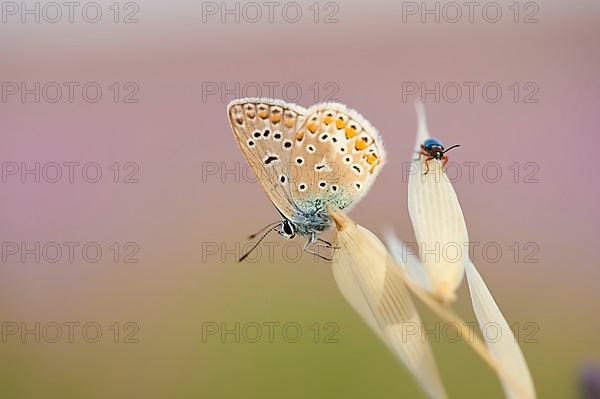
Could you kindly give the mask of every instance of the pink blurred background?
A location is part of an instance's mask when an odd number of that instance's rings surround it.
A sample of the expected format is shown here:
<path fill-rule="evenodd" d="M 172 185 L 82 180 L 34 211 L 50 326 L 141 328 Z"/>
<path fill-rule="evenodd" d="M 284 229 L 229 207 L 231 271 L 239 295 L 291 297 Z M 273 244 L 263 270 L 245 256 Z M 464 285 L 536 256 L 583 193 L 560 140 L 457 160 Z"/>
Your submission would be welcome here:
<path fill-rule="evenodd" d="M 410 160 L 416 129 L 414 102 L 420 97 L 406 92 L 413 85 L 491 83 L 502 88 L 502 97 L 494 104 L 477 89 L 471 103 L 465 88 L 460 99 L 425 97 L 430 132 L 447 144 L 463 145 L 448 155 L 464 172 L 455 183 L 473 242 L 499 244 L 504 254 L 495 264 L 476 250 L 474 260 L 511 323 L 536 322 L 538 343 L 522 345 L 541 397 L 572 397 L 577 393 L 576 371 L 585 361 L 600 359 L 598 305 L 599 266 L 593 241 L 600 229 L 597 180 L 599 135 L 600 6 L 594 1 L 518 3 L 519 22 L 515 22 L 513 1 L 497 2 L 503 13 L 497 24 L 485 21 L 477 7 L 472 24 L 466 14 L 456 23 L 406 14 L 408 2 L 298 2 L 303 16 L 294 24 L 281 14 L 285 2 L 276 7 L 272 24 L 263 5 L 262 18 L 253 24 L 254 11 L 245 2 L 238 5 L 240 23 L 229 13 L 221 22 L 223 3 L 185 1 L 120 3 L 117 24 L 111 2 L 98 2 L 104 14 L 98 23 L 87 23 L 77 11 L 72 24 L 65 15 L 56 23 L 24 21 L 4 9 L 0 32 L 2 99 L 0 103 L 0 159 L 4 172 L 0 200 L 0 232 L 3 243 L 96 242 L 104 250 L 100 262 L 86 262 L 78 251 L 72 264 L 63 256 L 56 264 L 7 254 L 0 265 L 0 321 L 7 322 L 97 321 L 107 335 L 109 325 L 133 321 L 139 325 L 138 345 L 115 344 L 108 338 L 98 343 L 24 343 L 14 336 L 0 343 L 1 379 L 6 398 L 47 397 L 216 397 L 335 396 L 359 397 L 376 385 L 382 398 L 398 394 L 418 395 L 415 385 L 339 297 L 328 266 L 305 256 L 298 262 L 286 262 L 278 245 L 273 259 L 244 264 L 234 263 L 246 236 L 278 217 L 259 185 L 247 178 L 245 162 L 230 131 L 225 110 L 227 102 L 237 97 L 271 94 L 306 106 L 334 98 L 359 111 L 382 133 L 389 160 L 368 196 L 351 212 L 354 219 L 379 235 L 390 225 L 406 242 L 414 240 L 407 209 L 405 163 Z M 335 320 L 342 336 L 336 347 L 265 345 L 260 348 L 200 342 L 202 321 L 295 320 Z M 452 397 L 500 397 L 499 384 L 464 347 L 440 345 L 442 373 Z M 7 172 L 13 163 L 31 168 L 38 162 L 41 168 L 51 162 L 98 163 L 103 175 L 98 183 L 87 183 L 78 172 L 70 184 L 64 174 L 57 184 Z M 103 94 L 97 103 L 87 102 L 78 88 L 71 104 L 66 97 L 53 104 L 44 96 L 8 94 L 14 83 L 33 88 L 35 83 L 96 82 Z M 499 164 L 503 176 L 492 184 L 481 168 L 490 161 Z M 128 242 L 136 243 L 138 263 L 123 263 Z M 473 182 L 466 178 L 465 162 L 479 162 Z M 347 363 L 369 378 L 348 379 Z M 137 165 L 136 183 L 122 182 Z M 110 248 L 116 241 L 121 249 L 117 263 Z M 139 23 L 122 23 L 131 12 Z M 454 358 L 466 363 L 459 372 Z M 522 22 L 528 14 L 538 23 Z M 477 379 L 478 391 L 468 388 Z M 520 249 L 515 262 L 514 242 Z M 458 307 L 467 310 L 464 297 Z"/>

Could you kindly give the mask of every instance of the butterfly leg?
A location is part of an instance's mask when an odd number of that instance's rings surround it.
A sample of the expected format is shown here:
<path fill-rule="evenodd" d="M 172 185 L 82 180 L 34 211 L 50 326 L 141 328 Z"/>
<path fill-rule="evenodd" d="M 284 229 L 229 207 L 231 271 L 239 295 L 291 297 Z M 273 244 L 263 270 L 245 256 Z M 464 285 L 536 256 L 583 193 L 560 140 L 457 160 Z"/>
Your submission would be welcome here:
<path fill-rule="evenodd" d="M 308 248 L 312 246 L 317 242 L 317 237 L 316 233 L 312 233 L 309 239 L 305 245 L 303 250 L 310 254 L 314 255 L 326 261 L 331 262 L 333 261 L 333 259 L 325 257 L 317 252 L 313 251 L 312 251 Z"/>
<path fill-rule="evenodd" d="M 334 245 L 330 242 L 318 237 L 317 240 L 318 241 L 322 242 L 326 245 L 320 245 L 322 244 L 315 243 L 316 246 L 320 246 L 332 249 L 340 249 L 341 247 L 332 246 Z"/>

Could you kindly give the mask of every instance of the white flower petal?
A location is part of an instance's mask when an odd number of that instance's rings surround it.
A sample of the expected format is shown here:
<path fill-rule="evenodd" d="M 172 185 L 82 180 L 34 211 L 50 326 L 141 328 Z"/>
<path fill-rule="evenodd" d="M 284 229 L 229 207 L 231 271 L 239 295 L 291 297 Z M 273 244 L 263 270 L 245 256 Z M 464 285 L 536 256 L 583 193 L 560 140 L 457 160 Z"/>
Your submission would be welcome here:
<path fill-rule="evenodd" d="M 385 233 L 385 242 L 389 251 L 398 265 L 404 268 L 405 271 L 408 278 L 423 289 L 429 292 L 432 290 L 430 278 L 425 268 L 415 253 L 396 237 L 393 231 L 390 230 Z"/>
<path fill-rule="evenodd" d="M 426 116 L 424 106 L 424 104 L 418 101 L 415 104 L 416 109 L 418 126 L 417 133 L 417 140 L 415 148 L 415 151 L 418 152 L 420 151 L 420 146 L 426 139 L 430 138 L 427 126 L 426 120 Z"/>
<path fill-rule="evenodd" d="M 426 164 L 423 157 L 415 154 L 408 182 L 408 203 L 409 211 L 419 249 L 420 258 L 430 277 L 432 294 L 444 302 L 452 302 L 456 298 L 455 291 L 463 280 L 465 263 L 468 259 L 468 234 L 461 208 L 452 185 L 447 177 L 440 161 L 431 160 Z M 417 108 L 419 127 L 417 135 L 417 149 L 429 136 L 425 123 L 425 118 L 421 103 Z M 425 175 L 428 164 L 429 170 Z"/>
<path fill-rule="evenodd" d="M 468 262 L 466 269 L 466 274 L 473 308 L 483 335 L 484 340 L 489 350 L 496 361 L 512 378 L 521 388 L 528 399 L 536 397 L 532 378 L 522 352 L 514 337 L 513 333 L 492 296 L 484 281 L 472 263 Z M 509 382 L 502 380 L 503 387 L 508 398 L 524 398 L 523 394 L 519 396 Z M 499 330 L 498 337 L 496 329 Z"/>
<path fill-rule="evenodd" d="M 420 257 L 430 276 L 433 296 L 446 303 L 455 300 L 455 292 L 462 281 L 466 270 L 472 304 L 489 353 L 485 353 L 477 345 L 473 346 L 498 373 L 508 398 L 535 398 L 535 391 L 530 373 L 522 353 L 507 322 L 495 302 L 485 283 L 468 257 L 468 234 L 463 214 L 455 192 L 451 183 L 446 175 L 441 162 L 432 159 L 426 164 L 424 157 L 418 157 L 412 164 L 412 173 L 409 177 L 409 211 L 419 247 Z M 419 123 L 417 135 L 417 151 L 424 141 L 429 138 L 423 105 L 417 103 L 417 112 Z M 500 336 L 486 337 L 490 324 L 499 329 Z M 449 256 L 449 248 L 456 249 L 455 256 Z"/>
<path fill-rule="evenodd" d="M 428 342 L 422 339 L 420 332 L 421 320 L 405 285 L 402 270 L 395 263 L 381 242 L 368 230 L 355 224 L 344 215 L 332 213 L 337 227 L 336 245 L 340 247 L 335 253 L 335 260 L 333 264 L 333 275 L 343 295 L 358 313 L 411 372 L 424 391 L 432 398 L 447 398 Z"/>

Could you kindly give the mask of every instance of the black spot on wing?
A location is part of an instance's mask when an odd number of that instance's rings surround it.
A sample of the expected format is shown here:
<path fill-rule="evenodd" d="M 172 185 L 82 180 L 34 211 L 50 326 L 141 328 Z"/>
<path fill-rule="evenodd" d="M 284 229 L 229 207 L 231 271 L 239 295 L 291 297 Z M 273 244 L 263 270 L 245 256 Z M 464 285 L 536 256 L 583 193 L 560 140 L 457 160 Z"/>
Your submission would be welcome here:
<path fill-rule="evenodd" d="M 268 155 L 264 160 L 265 165 L 267 165 L 271 164 L 271 163 L 279 160 L 279 157 L 272 155 Z"/>

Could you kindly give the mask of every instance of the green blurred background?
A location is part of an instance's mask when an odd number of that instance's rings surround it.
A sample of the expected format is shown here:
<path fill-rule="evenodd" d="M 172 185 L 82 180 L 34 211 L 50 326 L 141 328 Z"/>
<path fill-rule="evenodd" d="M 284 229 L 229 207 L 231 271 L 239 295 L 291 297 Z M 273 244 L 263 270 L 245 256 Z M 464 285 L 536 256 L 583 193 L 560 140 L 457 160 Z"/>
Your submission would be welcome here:
<path fill-rule="evenodd" d="M 345 302 L 334 283 L 330 265 L 297 253 L 303 242 L 289 243 L 272 236 L 253 262 L 236 264 L 248 234 L 279 217 L 248 170 L 228 126 L 225 107 L 232 98 L 260 94 L 293 100 L 304 106 L 334 98 L 360 111 L 382 134 L 389 160 L 372 189 L 351 216 L 381 237 L 389 226 L 406 242 L 415 240 L 407 213 L 406 165 L 413 149 L 416 120 L 413 103 L 418 97 L 405 91 L 411 84 L 496 83 L 504 92 L 496 103 L 477 93 L 474 99 L 425 96 L 430 132 L 447 144 L 463 144 L 449 156 L 464 173 L 455 183 L 472 239 L 479 244 L 472 257 L 510 323 L 519 323 L 519 338 L 541 398 L 579 398 L 578 375 L 582 366 L 600 362 L 599 265 L 594 242 L 599 233 L 597 159 L 600 96 L 599 7 L 595 1 L 517 3 L 520 14 L 516 23 L 513 1 L 498 2 L 503 17 L 494 24 L 477 13 L 472 24 L 465 13 L 458 22 L 406 14 L 407 3 L 343 1 L 332 3 L 316 3 L 299 2 L 303 17 L 294 23 L 292 9 L 283 18 L 280 3 L 271 23 L 264 5 L 261 19 L 253 22 L 253 10 L 238 3 L 239 23 L 221 7 L 236 11 L 236 4 L 186 1 L 119 3 L 117 22 L 113 2 L 100 2 L 102 19 L 94 24 L 75 14 L 75 21 L 35 22 L 5 8 L 0 29 L 0 76 L 5 97 L 0 105 L 0 159 L 5 174 L 0 185 L 0 236 L 4 247 L 0 273 L 0 398 L 185 398 L 424 397 L 403 366 L 396 361 Z M 500 398 L 503 392 L 497 379 L 463 342 L 452 343 L 442 337 L 432 345 L 451 398 Z M 36 83 L 95 82 L 104 90 L 99 102 L 86 101 L 78 88 L 74 102 L 7 94 L 12 82 L 33 89 Z M 79 173 L 69 183 L 65 167 L 61 181 L 53 183 L 21 173 L 38 163 L 97 162 L 103 174 L 97 183 L 86 182 Z M 65 254 L 56 263 L 9 251 L 10 243 L 44 244 L 79 242 L 72 263 Z M 272 343 L 265 323 L 297 323 L 303 335 L 294 343 L 276 327 Z M 85 259 L 80 248 L 92 241 L 103 250 L 97 263 Z M 213 326 L 233 328 L 240 323 L 240 343 L 233 335 L 205 334 Z M 503 176 L 494 183 L 481 170 L 490 161 L 499 165 Z M 473 320 L 464 286 L 456 307 L 467 320 Z M 492 243 L 502 249 L 499 259 L 482 254 L 482 245 Z M 480 162 L 473 180 L 466 178 L 468 162 Z M 253 323 L 262 325 L 259 342 L 251 343 Z M 436 319 L 424 308 L 423 315 L 433 330 Z M 65 323 L 78 323 L 72 341 Z M 537 102 L 524 102 L 533 86 Z M 60 326 L 62 337 L 53 343 L 56 324 Z M 135 182 L 123 182 L 136 166 Z M 7 172 L 14 163 L 20 168 L 15 176 Z M 136 23 L 123 23 L 125 16 L 140 20 Z M 522 22 L 533 13 L 537 23 Z M 115 102 L 114 82 L 120 90 Z M 130 93 L 137 102 L 124 101 Z"/>

